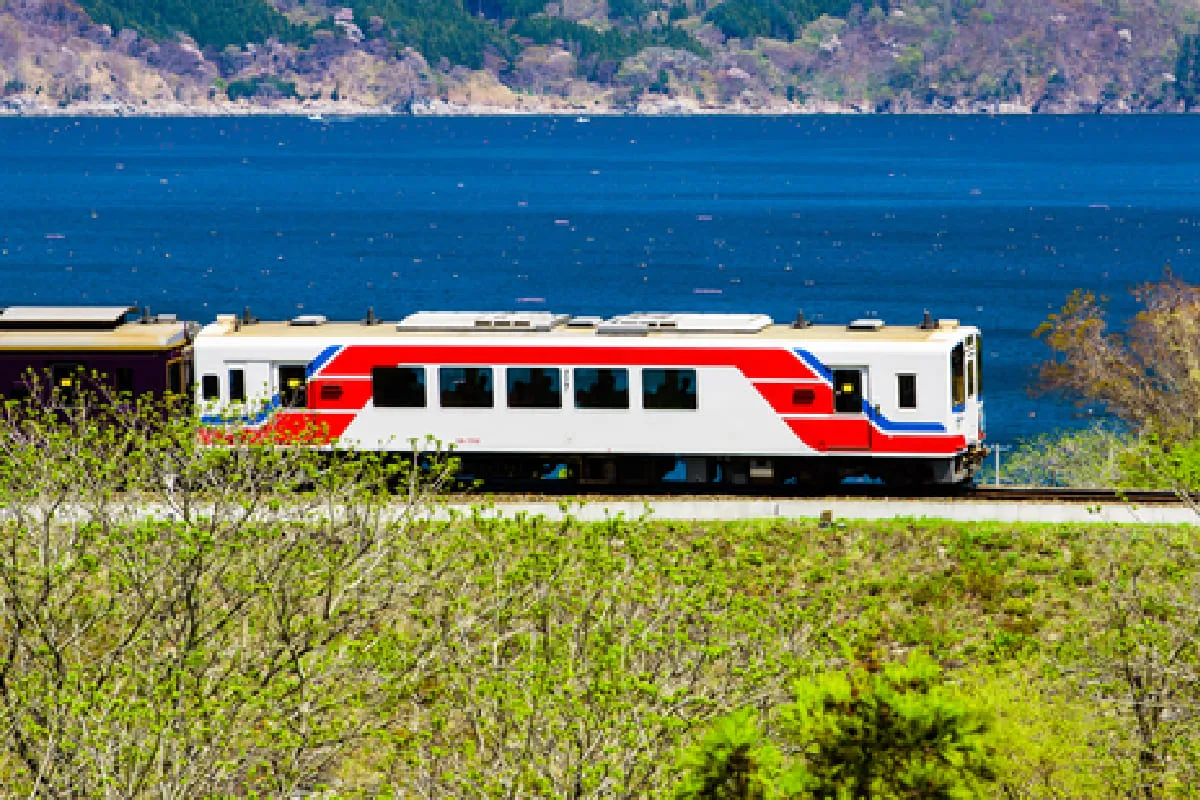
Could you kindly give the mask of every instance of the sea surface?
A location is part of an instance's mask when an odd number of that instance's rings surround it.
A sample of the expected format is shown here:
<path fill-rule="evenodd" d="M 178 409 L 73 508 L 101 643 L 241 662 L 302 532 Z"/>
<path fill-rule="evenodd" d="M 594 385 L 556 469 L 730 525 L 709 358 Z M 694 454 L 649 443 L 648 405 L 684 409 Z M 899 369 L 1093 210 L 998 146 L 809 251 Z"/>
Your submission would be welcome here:
<path fill-rule="evenodd" d="M 362 318 L 369 306 L 389 320 L 419 309 L 537 309 L 603 315 L 632 311 L 744 311 L 841 323 L 866 315 L 905 325 L 918 323 L 924 311 L 982 326 L 985 346 L 984 393 L 991 441 L 1008 442 L 1088 421 L 1098 410 L 1029 396 L 1033 368 L 1047 353 L 1031 333 L 1078 286 L 1109 295 L 1117 320 L 1133 314 L 1129 288 L 1171 270 L 1184 279 L 1200 282 L 1200 119 L 1168 116 L 900 117 L 678 117 L 369 118 L 0 119 L 0 304 L 136 304 L 202 321 L 249 306 L 262 319 L 317 312 L 333 318 Z"/>

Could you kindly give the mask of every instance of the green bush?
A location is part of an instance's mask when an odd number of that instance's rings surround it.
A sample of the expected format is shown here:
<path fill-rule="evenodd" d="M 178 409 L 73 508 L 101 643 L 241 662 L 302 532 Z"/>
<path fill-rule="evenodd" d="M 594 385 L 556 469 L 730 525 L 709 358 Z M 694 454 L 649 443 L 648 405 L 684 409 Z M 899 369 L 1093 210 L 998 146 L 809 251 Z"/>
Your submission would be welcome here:
<path fill-rule="evenodd" d="M 857 668 L 820 674 L 794 683 L 794 701 L 779 710 L 777 722 L 779 745 L 772 744 L 758 730 L 753 714 L 745 710 L 718 721 L 706 738 L 688 752 L 681 764 L 685 772 L 675 797 L 688 800 L 772 798 L 957 798 L 990 797 L 996 786 L 995 751 L 989 719 L 944 682 L 940 669 L 929 659 L 914 653 L 905 664 L 887 664 L 880 670 Z M 789 762 L 780 766 L 779 748 L 795 754 Z"/>

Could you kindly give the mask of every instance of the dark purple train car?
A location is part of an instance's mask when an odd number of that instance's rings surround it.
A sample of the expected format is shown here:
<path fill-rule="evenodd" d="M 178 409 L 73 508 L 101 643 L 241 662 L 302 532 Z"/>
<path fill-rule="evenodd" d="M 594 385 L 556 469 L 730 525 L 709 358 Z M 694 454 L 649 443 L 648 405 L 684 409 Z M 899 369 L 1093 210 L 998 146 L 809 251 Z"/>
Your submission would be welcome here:
<path fill-rule="evenodd" d="M 190 334 L 186 323 L 177 321 L 173 315 L 150 316 L 147 312 L 134 320 L 131 307 L 48 307 L 14 306 L 0 311 L 0 395 L 11 400 L 28 396 L 30 389 L 30 373 L 50 382 L 60 395 L 71 396 L 82 388 L 95 390 L 101 387 L 88 385 L 95 381 L 120 394 L 162 396 L 167 393 L 185 395 L 190 381 Z"/>

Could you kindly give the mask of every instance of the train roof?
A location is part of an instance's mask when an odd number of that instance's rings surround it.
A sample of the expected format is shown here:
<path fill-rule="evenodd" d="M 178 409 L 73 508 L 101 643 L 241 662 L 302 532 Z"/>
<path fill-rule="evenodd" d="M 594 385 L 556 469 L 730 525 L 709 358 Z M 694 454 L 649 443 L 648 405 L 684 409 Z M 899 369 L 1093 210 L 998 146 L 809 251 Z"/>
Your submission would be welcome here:
<path fill-rule="evenodd" d="M 507 337 L 593 337 L 609 339 L 743 337 L 749 340 L 865 341 L 910 343 L 958 340 L 977 329 L 954 320 L 927 320 L 913 325 L 888 325 L 876 318 L 856 320 L 846 325 L 815 325 L 805 322 L 778 324 L 767 315 L 753 314 L 636 313 L 607 318 L 574 316 L 544 312 L 437 312 L 421 311 L 397 321 L 380 321 L 371 315 L 364 321 L 330 321 L 319 315 L 303 315 L 287 321 L 259 321 L 247 315 L 219 315 L 216 321 L 201 330 L 199 337 L 269 338 L 396 339 L 495 334 Z"/>
<path fill-rule="evenodd" d="M 90 306 L 68 307 L 44 306 L 11 306 L 0 310 L 0 351 L 60 350 L 69 351 L 132 350 L 157 350 L 186 345 L 188 337 L 187 324 L 170 315 L 151 316 L 147 313 L 132 322 L 129 315 L 136 309 L 128 306 Z"/>

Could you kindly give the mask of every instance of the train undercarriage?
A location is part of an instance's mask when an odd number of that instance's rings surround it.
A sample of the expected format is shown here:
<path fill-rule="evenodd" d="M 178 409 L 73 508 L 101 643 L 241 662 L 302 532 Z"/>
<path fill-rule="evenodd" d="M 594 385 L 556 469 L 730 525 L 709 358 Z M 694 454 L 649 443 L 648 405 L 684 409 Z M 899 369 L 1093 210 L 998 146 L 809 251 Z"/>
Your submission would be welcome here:
<path fill-rule="evenodd" d="M 647 454 L 455 454 L 459 461 L 458 478 L 463 483 L 476 482 L 487 488 L 524 488 L 534 485 L 546 488 L 576 488 L 580 490 L 655 488 L 728 491 L 794 487 L 814 490 L 831 489 L 845 482 L 876 483 L 903 488 L 968 484 L 983 457 L 983 449 L 974 449 L 945 459 L 885 458 L 874 456 L 772 457 L 740 455 L 683 456 Z"/>

